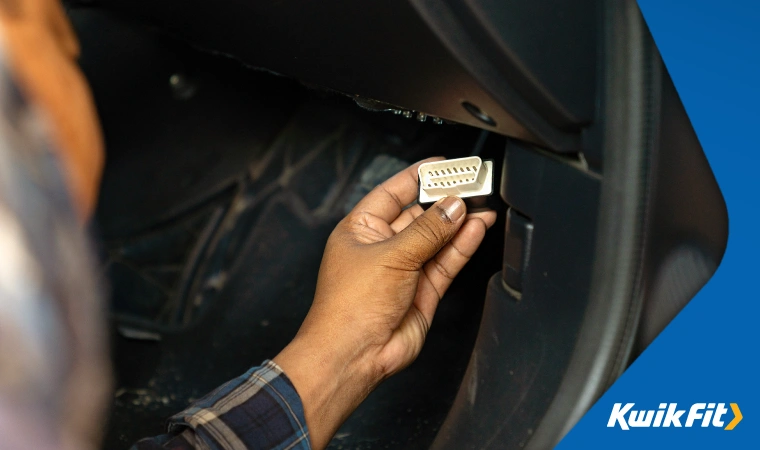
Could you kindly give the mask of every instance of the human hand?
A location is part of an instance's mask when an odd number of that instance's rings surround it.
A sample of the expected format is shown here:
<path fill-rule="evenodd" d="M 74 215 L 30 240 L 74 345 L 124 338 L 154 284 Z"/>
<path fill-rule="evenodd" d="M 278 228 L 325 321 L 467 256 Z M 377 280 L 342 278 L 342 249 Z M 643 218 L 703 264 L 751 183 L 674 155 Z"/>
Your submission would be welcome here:
<path fill-rule="evenodd" d="M 417 197 L 417 169 L 419 164 L 440 158 L 420 162 L 399 173 L 371 191 L 335 229 L 328 240 L 320 269 L 314 302 L 296 337 L 274 360 L 292 381 L 302 399 L 313 448 L 323 448 L 343 421 L 380 382 L 410 364 L 420 352 L 439 301 L 455 277 L 480 245 L 487 229 L 495 222 L 496 213 L 491 211 L 467 215 L 464 202 L 456 197 L 444 198 L 425 211 L 418 205 L 403 209 Z"/>

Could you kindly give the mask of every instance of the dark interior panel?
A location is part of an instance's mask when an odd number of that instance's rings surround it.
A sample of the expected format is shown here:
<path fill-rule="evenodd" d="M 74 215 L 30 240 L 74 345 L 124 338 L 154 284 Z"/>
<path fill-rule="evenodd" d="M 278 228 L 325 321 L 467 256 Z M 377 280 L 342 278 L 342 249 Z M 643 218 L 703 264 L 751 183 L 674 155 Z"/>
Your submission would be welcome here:
<path fill-rule="evenodd" d="M 599 30 L 596 0 L 580 0 L 572 1 L 558 0 L 536 1 L 508 0 L 447 0 L 441 3 L 431 0 L 414 2 L 420 7 L 439 10 L 447 5 L 483 54 L 481 61 L 474 61 L 466 65 L 477 78 L 480 65 L 491 64 L 498 72 L 499 78 L 478 78 L 488 91 L 499 99 L 498 83 L 506 82 L 524 98 L 528 104 L 552 125 L 566 131 L 576 130 L 590 122 L 594 113 L 597 70 L 597 43 Z M 439 34 L 455 32 L 454 30 L 438 29 Z M 463 40 L 460 30 L 456 40 Z"/>
<path fill-rule="evenodd" d="M 585 0 L 582 4 L 558 2 L 553 8 L 525 7 L 529 2 L 511 1 L 498 6 L 473 2 L 436 2 L 409 0 L 346 2 L 337 0 L 288 2 L 228 0 L 216 2 L 163 0 L 149 1 L 101 0 L 98 5 L 139 16 L 206 50 L 232 56 L 247 65 L 289 76 L 313 85 L 341 92 L 365 102 L 379 99 L 383 108 L 405 110 L 420 118 L 440 118 L 486 129 L 561 151 L 579 151 L 579 131 L 593 116 L 596 71 L 595 22 L 595 1 Z M 463 106 L 466 102 L 486 114 L 486 121 Z M 482 9 L 495 7 L 494 13 L 485 14 Z M 553 46 L 558 41 L 564 42 L 561 47 Z"/>

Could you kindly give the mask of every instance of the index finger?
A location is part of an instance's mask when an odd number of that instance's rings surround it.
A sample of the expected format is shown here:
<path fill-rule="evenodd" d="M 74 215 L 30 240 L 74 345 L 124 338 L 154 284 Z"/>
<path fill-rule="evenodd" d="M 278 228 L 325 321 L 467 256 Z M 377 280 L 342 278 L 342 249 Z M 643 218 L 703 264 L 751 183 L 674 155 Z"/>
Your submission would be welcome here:
<path fill-rule="evenodd" d="M 356 211 L 367 212 L 389 223 L 396 219 L 404 208 L 415 200 L 418 194 L 418 166 L 424 163 L 446 159 L 442 157 L 433 157 L 418 162 L 403 170 L 384 182 L 377 186 L 360 201 L 354 209 Z"/>

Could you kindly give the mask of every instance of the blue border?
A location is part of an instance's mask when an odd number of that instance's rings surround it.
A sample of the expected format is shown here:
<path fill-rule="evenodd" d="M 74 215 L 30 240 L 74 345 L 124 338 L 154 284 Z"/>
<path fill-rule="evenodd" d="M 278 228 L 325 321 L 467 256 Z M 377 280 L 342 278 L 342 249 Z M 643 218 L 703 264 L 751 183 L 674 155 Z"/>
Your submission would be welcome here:
<path fill-rule="evenodd" d="M 558 448 L 760 448 L 756 433 L 760 431 L 759 372 L 756 368 L 760 354 L 760 223 L 758 211 L 760 207 L 760 33 L 760 1 L 640 0 L 639 4 L 703 147 L 727 203 L 729 212 L 729 242 L 726 254 L 718 272 L 682 312 L 588 413 L 560 444 Z M 642 428 L 625 431 L 606 427 L 614 402 L 634 402 L 643 409 L 656 409 L 661 402 L 678 402 L 680 409 L 697 402 L 736 402 L 744 417 L 733 431 L 716 428 Z"/>

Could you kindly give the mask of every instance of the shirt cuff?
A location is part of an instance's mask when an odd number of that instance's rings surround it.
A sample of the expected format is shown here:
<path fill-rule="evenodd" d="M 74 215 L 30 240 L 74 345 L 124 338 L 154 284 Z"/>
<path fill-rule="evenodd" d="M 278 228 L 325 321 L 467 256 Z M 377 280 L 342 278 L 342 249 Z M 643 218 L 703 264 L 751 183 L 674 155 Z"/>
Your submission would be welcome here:
<path fill-rule="evenodd" d="M 171 418 L 169 422 L 169 432 L 175 435 L 180 434 L 196 447 L 226 450 L 247 448 L 266 449 L 311 449 L 310 442 L 301 400 L 293 385 L 279 366 L 270 360 L 265 360 L 261 367 L 254 367 L 244 374 L 226 383 L 196 402 L 189 408 Z"/>

